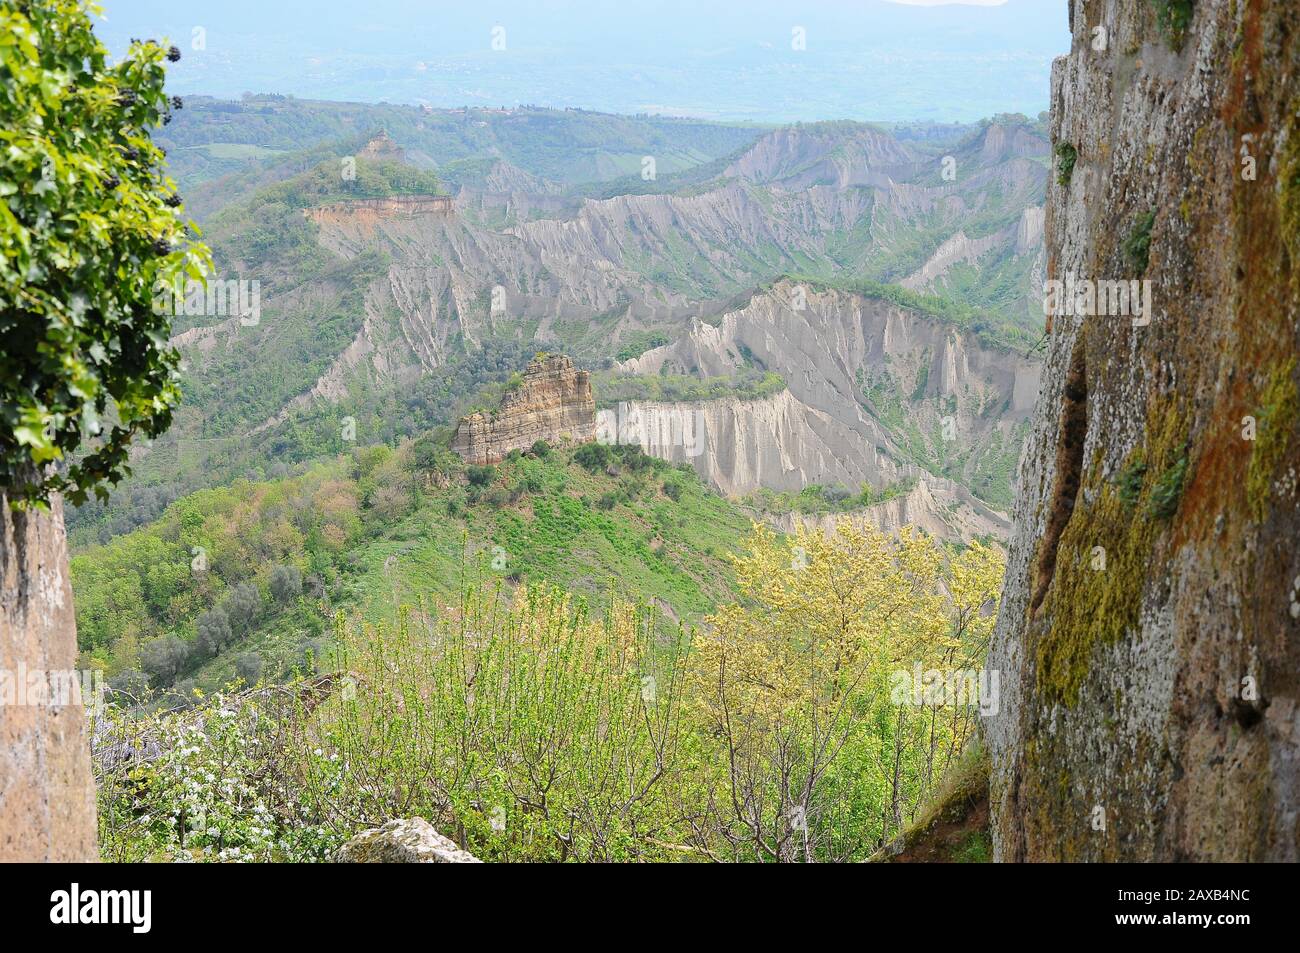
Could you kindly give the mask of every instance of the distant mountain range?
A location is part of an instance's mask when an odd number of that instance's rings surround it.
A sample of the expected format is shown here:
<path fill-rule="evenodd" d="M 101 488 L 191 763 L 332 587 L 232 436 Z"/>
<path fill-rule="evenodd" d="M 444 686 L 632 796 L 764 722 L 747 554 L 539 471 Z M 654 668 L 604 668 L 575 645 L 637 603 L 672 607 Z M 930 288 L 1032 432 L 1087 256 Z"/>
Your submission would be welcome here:
<path fill-rule="evenodd" d="M 270 98 L 234 103 L 200 99 L 165 131 L 173 169 L 201 214 L 222 280 L 258 281 L 260 310 L 256 323 L 232 313 L 177 316 L 174 342 L 184 354 L 186 399 L 172 432 L 134 458 L 137 474 L 107 508 L 88 507 L 71 517 L 74 539 L 106 538 L 156 516 L 177 495 L 243 475 L 262 476 L 358 444 L 388 442 L 451 424 L 540 350 L 562 351 L 596 374 L 596 395 L 705 415 L 716 441 L 702 458 L 641 440 L 650 452 L 693 465 L 702 477 L 736 498 L 765 492 L 774 519 L 798 503 L 769 497 L 825 485 L 867 500 L 910 500 L 906 518 L 945 536 L 1002 535 L 1025 413 L 1036 389 L 1036 362 L 1027 356 L 1042 330 L 1036 290 L 1043 268 L 1041 203 L 1049 170 L 1048 144 L 1038 123 L 1014 115 L 959 128 L 916 125 L 895 129 L 842 121 L 766 129 L 726 124 L 543 110 L 469 111 L 320 103 Z M 431 203 L 357 206 L 358 198 L 428 192 L 437 187 L 453 193 L 450 212 Z M 898 502 L 881 524 L 904 520 Z"/>

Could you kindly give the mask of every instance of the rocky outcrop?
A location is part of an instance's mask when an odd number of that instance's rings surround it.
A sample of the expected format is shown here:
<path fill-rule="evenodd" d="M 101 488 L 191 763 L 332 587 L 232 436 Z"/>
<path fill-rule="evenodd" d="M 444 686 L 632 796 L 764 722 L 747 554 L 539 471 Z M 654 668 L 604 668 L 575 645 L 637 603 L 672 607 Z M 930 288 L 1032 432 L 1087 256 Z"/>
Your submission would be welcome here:
<path fill-rule="evenodd" d="M 451 446 L 468 463 L 482 465 L 498 462 L 513 450 L 526 450 L 539 440 L 550 442 L 586 442 L 595 438 L 595 406 L 588 372 L 577 369 L 568 357 L 561 355 L 539 355 L 529 363 L 518 386 L 505 394 L 497 411 L 480 411 L 461 419 Z"/>
<path fill-rule="evenodd" d="M 375 228 L 382 222 L 395 218 L 450 214 L 453 210 L 453 200 L 451 196 L 437 195 L 396 195 L 387 197 L 358 199 L 328 204 L 303 210 L 304 216 L 316 224 L 373 235 Z"/>
<path fill-rule="evenodd" d="M 427 821 L 419 817 L 390 821 L 378 828 L 360 833 L 349 840 L 338 850 L 335 860 L 340 863 L 482 863 L 477 858 L 437 832 Z"/>
<path fill-rule="evenodd" d="M 988 663 L 1001 672 L 1001 711 L 985 725 L 992 756 L 991 806 L 996 856 L 1003 860 L 1098 860 L 1295 861 L 1300 858 L 1300 403 L 1297 393 L 1300 229 L 1300 34 L 1292 0 L 1203 0 L 1157 4 L 1138 0 L 1073 0 L 1073 50 L 1053 66 L 1052 137 L 1075 163 L 1048 186 L 1048 279 L 1149 280 L 1155 309 L 1150 323 L 1092 310 L 1053 318 L 1043 386 L 1023 464 L 1007 581 Z"/>
<path fill-rule="evenodd" d="M 995 248 L 1006 243 L 1009 237 L 1019 234 L 1019 224 L 998 233 L 994 233 L 979 239 L 970 239 L 963 231 L 959 231 L 941 244 L 922 267 L 898 283 L 911 290 L 933 290 L 937 280 L 943 278 L 955 264 L 976 262 Z"/>
<path fill-rule="evenodd" d="M 348 343 L 300 327 L 325 309 L 338 310 L 344 290 L 322 282 L 264 281 L 263 322 L 256 328 L 191 329 L 177 336 L 193 375 L 204 381 L 238 349 L 270 349 L 291 325 L 312 350 L 327 341 L 331 352 L 294 355 L 296 392 L 248 429 L 270 429 L 301 409 L 375 389 L 403 391 L 412 380 L 490 342 L 508 340 L 600 362 L 652 331 L 678 336 L 699 316 L 722 314 L 775 274 L 808 271 L 810 261 L 846 271 L 887 258 L 899 260 L 895 281 L 917 266 L 905 248 L 919 220 L 941 236 L 984 235 L 995 220 L 1002 243 L 962 270 L 1002 288 L 1008 268 L 1024 270 L 1042 249 L 1017 250 L 1014 222 L 1025 208 L 1040 206 L 1046 171 L 1041 162 L 1015 156 L 988 166 L 979 140 L 962 153 L 957 182 L 937 181 L 934 158 L 871 126 L 835 122 L 775 131 L 742 155 L 720 179 L 699 192 L 623 194 L 597 200 L 565 193 L 500 161 L 468 187 L 463 182 L 454 201 L 445 196 L 353 202 L 307 210 L 324 248 L 351 260 L 378 251 L 388 258 L 387 271 L 364 288 L 367 325 Z M 1007 133 L 1004 139 L 1036 141 L 1040 160 L 1047 148 L 1041 137 Z M 376 139 L 374 151 L 384 157 L 391 150 Z"/>
<path fill-rule="evenodd" d="M 77 670 L 77 641 L 61 500 L 55 497 L 48 512 L 11 510 L 9 493 L 0 490 L 0 862 L 33 861 L 82 862 L 97 860 L 94 789 L 82 681 Z"/>
<path fill-rule="evenodd" d="M 376 215 L 313 209 L 323 246 L 349 259 L 378 248 L 393 259 L 388 276 L 367 293 L 374 311 L 397 316 L 403 337 L 429 347 L 392 357 L 395 365 L 415 359 L 425 368 L 445 361 L 447 349 L 502 334 L 524 334 L 541 346 L 556 344 L 594 358 L 613 356 L 627 336 L 649 328 L 681 330 L 693 316 L 722 313 L 736 296 L 780 273 L 806 271 L 809 260 L 844 266 L 894 254 L 894 247 L 922 218 L 948 236 L 981 228 L 1003 208 L 997 251 L 985 263 L 1000 270 L 1009 258 L 1037 256 L 1038 247 L 1017 251 L 1015 223 L 1025 208 L 1040 206 L 1045 172 L 1040 162 L 1015 156 L 988 166 L 977 142 L 963 158 L 958 182 L 933 184 L 935 162 L 877 129 L 852 123 L 773 131 L 735 161 L 715 187 L 693 194 L 627 194 L 585 201 L 530 191 L 544 186 L 505 172 L 487 185 L 461 189 L 456 205 L 464 214 Z M 597 320 L 605 333 L 584 341 L 571 330 Z M 505 307 L 493 311 L 488 296 L 499 287 Z M 1041 158 L 1047 143 L 1030 136 Z M 268 295 L 265 310 L 274 312 L 277 300 Z"/>
<path fill-rule="evenodd" d="M 760 488 L 795 492 L 812 483 L 857 488 L 864 480 L 878 487 L 898 481 L 903 470 L 873 443 L 827 413 L 802 403 L 787 389 L 769 397 L 747 400 L 732 397 L 708 401 L 671 403 L 632 400 L 600 413 L 598 432 L 603 441 L 640 444 L 646 453 L 676 463 L 690 463 L 703 479 L 729 496 L 740 496 Z M 888 439 L 882 430 L 873 434 L 882 441 Z M 614 437 L 614 419 L 619 429 Z"/>
<path fill-rule="evenodd" d="M 376 135 L 357 153 L 357 157 L 378 161 L 388 161 L 401 163 L 406 161 L 405 151 L 384 130 Z"/>
<path fill-rule="evenodd" d="M 920 156 L 885 132 L 866 125 L 850 127 L 851 131 L 833 124 L 779 129 L 763 137 L 727 168 L 726 174 L 755 184 L 772 184 L 791 191 L 801 191 L 817 185 L 828 185 L 840 189 L 854 186 L 887 184 L 891 175 L 898 177 L 909 173 L 922 161 Z"/>
<path fill-rule="evenodd" d="M 758 487 L 796 491 L 811 483 L 840 484 L 856 491 L 864 480 L 878 490 L 926 472 L 918 459 L 969 486 L 988 479 L 995 469 L 1005 477 L 1018 455 L 1020 436 L 1039 387 L 1038 361 L 985 345 L 975 336 L 888 301 L 840 291 L 820 291 L 784 280 L 724 317 L 717 326 L 697 321 L 687 336 L 620 365 L 623 371 L 651 375 L 663 372 L 722 377 L 751 362 L 784 378 L 789 392 L 760 400 L 714 401 L 699 405 L 633 404 L 644 419 L 646 451 L 680 462 L 691 462 L 704 477 L 728 493 L 743 493 Z M 697 434 L 702 451 L 679 445 L 676 433 Z"/>

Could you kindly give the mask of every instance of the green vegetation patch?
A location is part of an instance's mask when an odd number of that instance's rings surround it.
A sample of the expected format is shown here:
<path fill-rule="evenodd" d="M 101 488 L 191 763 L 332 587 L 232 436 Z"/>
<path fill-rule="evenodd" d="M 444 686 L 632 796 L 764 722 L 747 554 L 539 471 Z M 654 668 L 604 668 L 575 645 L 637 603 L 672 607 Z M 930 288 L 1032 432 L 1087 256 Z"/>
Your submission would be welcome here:
<path fill-rule="evenodd" d="M 647 351 L 670 343 L 669 337 L 661 331 L 639 331 L 627 336 L 626 342 L 617 352 L 615 356 L 618 361 L 628 361 L 638 357 Z"/>
<path fill-rule="evenodd" d="M 1160 27 L 1164 32 L 1170 47 L 1175 50 L 1180 49 L 1194 14 L 1195 0 L 1147 0 L 1155 9 Z"/>
<path fill-rule="evenodd" d="M 868 483 L 863 483 L 859 491 L 854 492 L 843 486 L 812 484 L 796 492 L 779 492 L 764 488 L 748 494 L 745 498 L 745 504 L 760 512 L 777 515 L 796 513 L 807 515 L 824 515 L 850 512 L 881 503 L 907 494 L 916 487 L 917 477 L 910 477 L 877 490 Z"/>
<path fill-rule="evenodd" d="M 1102 481 L 1095 466 L 1085 477 L 1074 512 L 1060 540 L 1054 578 L 1041 612 L 1045 620 L 1035 649 L 1038 692 L 1049 701 L 1073 706 L 1090 669 L 1096 647 L 1116 642 L 1126 631 L 1138 625 L 1143 585 L 1150 572 L 1154 550 L 1165 528 L 1165 520 L 1174 513 L 1188 474 L 1187 425 L 1179 409 L 1163 401 L 1149 408 L 1145 444 L 1134 451 L 1113 481 Z"/>
<path fill-rule="evenodd" d="M 1069 143 L 1061 143 L 1056 148 L 1055 152 L 1057 159 L 1058 184 L 1069 187 L 1078 155 L 1076 147 Z"/>
<path fill-rule="evenodd" d="M 1140 276 L 1146 273 L 1149 262 L 1151 234 L 1155 218 L 1155 211 L 1140 214 L 1136 219 L 1133 228 L 1122 242 L 1121 250 L 1126 262 L 1136 275 Z"/>
<path fill-rule="evenodd" d="M 595 601 L 614 584 L 635 601 L 654 600 L 670 618 L 697 619 L 734 593 L 735 575 L 727 556 L 740 550 L 752 524 L 749 515 L 701 483 L 693 470 L 648 457 L 636 445 L 553 447 L 541 442 L 490 467 L 465 466 L 434 434 L 393 447 L 363 447 L 285 479 L 199 491 L 173 503 L 155 523 L 78 554 L 71 562 L 81 649 L 87 666 L 103 669 L 114 686 L 148 687 L 172 704 L 176 685 L 219 691 L 244 671 L 276 681 L 326 653 L 331 616 L 342 607 L 371 619 L 394 619 L 400 607 L 453 598 L 469 578 L 482 577 L 511 589 L 527 582 L 556 584 Z"/>
<path fill-rule="evenodd" d="M 1287 457 L 1293 431 L 1300 416 L 1300 402 L 1294 377 L 1295 357 L 1277 366 L 1270 375 L 1256 413 L 1257 423 L 1257 437 L 1248 466 L 1246 483 L 1247 499 L 1251 514 L 1257 521 L 1264 518 L 1271 493 L 1274 475 Z"/>
<path fill-rule="evenodd" d="M 733 375 L 710 377 L 663 374 L 655 376 L 625 374 L 614 372 L 597 374 L 593 383 L 598 407 L 607 408 L 625 401 L 691 402 L 736 398 L 742 400 L 756 400 L 774 395 L 786 389 L 786 382 L 780 374 L 743 367 Z"/>

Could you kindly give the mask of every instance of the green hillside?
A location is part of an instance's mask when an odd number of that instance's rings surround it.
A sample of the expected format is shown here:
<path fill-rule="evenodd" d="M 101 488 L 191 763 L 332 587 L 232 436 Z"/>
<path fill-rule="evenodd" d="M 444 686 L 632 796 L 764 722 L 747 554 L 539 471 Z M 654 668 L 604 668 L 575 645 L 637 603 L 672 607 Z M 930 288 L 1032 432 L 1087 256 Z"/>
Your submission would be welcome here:
<path fill-rule="evenodd" d="M 353 138 L 359 147 L 371 133 L 382 128 L 426 162 L 439 167 L 462 160 L 498 156 L 528 172 L 556 182 L 575 184 L 611 180 L 639 171 L 642 156 L 655 155 L 660 173 L 673 174 L 720 159 L 753 142 L 765 129 L 757 125 L 650 116 L 620 116 L 580 110 L 518 109 L 423 110 L 418 106 L 310 101 L 264 94 L 235 102 L 197 96 L 187 98 L 184 111 L 159 135 L 159 143 L 168 150 L 169 170 L 203 215 L 253 186 L 293 175 L 302 168 L 302 151 Z"/>
<path fill-rule="evenodd" d="M 238 676 L 279 679 L 329 652 L 328 635 L 337 612 L 373 621 L 394 617 L 401 604 L 435 610 L 441 600 L 454 602 L 469 581 L 499 582 L 505 592 L 527 583 L 556 583 L 597 607 L 613 587 L 624 597 L 654 604 L 665 626 L 698 618 L 735 594 L 730 559 L 752 527 L 748 515 L 701 484 L 693 473 L 643 455 L 636 447 L 535 448 L 490 468 L 467 467 L 428 437 L 393 450 L 383 445 L 354 450 L 279 480 L 248 482 L 197 492 L 171 504 L 157 522 L 73 557 L 72 568 L 80 647 L 88 665 L 103 666 L 112 684 L 131 690 L 214 691 Z"/>

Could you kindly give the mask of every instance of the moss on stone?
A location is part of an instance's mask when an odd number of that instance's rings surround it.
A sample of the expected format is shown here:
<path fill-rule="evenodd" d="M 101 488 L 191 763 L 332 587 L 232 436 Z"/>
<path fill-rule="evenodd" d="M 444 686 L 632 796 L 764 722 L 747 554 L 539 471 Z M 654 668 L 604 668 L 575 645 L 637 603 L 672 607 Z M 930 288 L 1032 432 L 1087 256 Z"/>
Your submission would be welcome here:
<path fill-rule="evenodd" d="M 992 845 L 988 815 L 990 762 L 989 753 L 978 737 L 974 737 L 950 766 L 934 795 L 921 810 L 916 820 L 892 843 L 871 857 L 872 862 L 906 861 L 983 863 L 992 860 Z"/>
<path fill-rule="evenodd" d="M 1035 646 L 1037 691 L 1048 701 L 1074 707 L 1098 646 L 1114 643 L 1128 630 L 1138 625 L 1144 581 L 1148 578 L 1156 545 L 1165 528 L 1163 513 L 1176 510 L 1188 467 L 1185 416 L 1168 398 L 1157 399 L 1147 411 L 1148 428 L 1143 445 L 1134 449 L 1113 482 L 1101 481 L 1093 472 L 1081 490 L 1075 511 L 1061 538 L 1054 578 L 1043 607 L 1048 624 Z M 1105 550 L 1105 569 L 1094 569 L 1093 549 L 1098 546 Z"/>
<path fill-rule="evenodd" d="M 1300 261 L 1300 122 L 1293 122 L 1280 158 L 1279 172 L 1280 204 L 1282 237 L 1292 261 Z"/>
<path fill-rule="evenodd" d="M 1058 183 L 1063 186 L 1069 186 L 1078 155 L 1076 147 L 1069 143 L 1062 143 L 1057 145 L 1055 151 L 1058 161 Z"/>
<path fill-rule="evenodd" d="M 1256 411 L 1256 442 L 1248 464 L 1246 484 L 1247 499 L 1251 514 L 1257 521 L 1265 517 L 1275 472 L 1286 457 L 1296 422 L 1300 415 L 1300 400 L 1294 378 L 1295 360 L 1294 356 L 1275 367 L 1261 396 L 1261 404 Z"/>

